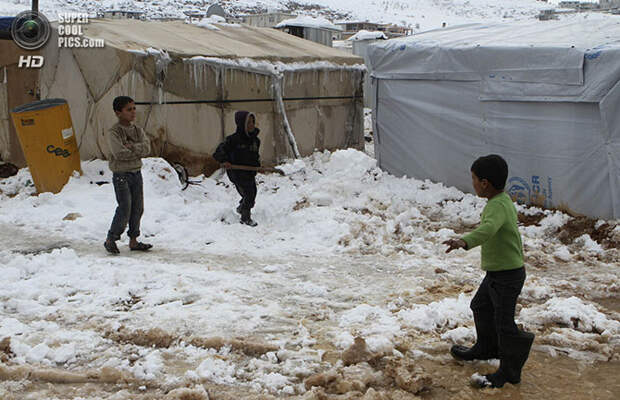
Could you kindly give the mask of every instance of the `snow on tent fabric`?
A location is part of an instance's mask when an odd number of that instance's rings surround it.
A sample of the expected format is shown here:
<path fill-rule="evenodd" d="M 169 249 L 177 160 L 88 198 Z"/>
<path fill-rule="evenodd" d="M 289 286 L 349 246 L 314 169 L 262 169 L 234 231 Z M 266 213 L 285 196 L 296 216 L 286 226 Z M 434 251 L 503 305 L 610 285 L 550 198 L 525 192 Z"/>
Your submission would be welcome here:
<path fill-rule="evenodd" d="M 506 190 L 516 201 L 550 207 L 561 207 L 594 217 L 620 218 L 620 122 L 617 111 L 620 107 L 620 24 L 617 19 L 602 16 L 585 19 L 577 17 L 543 23 L 530 21 L 493 25 L 474 24 L 429 32 L 412 37 L 374 44 L 368 51 L 369 66 L 374 82 L 372 89 L 376 157 L 381 167 L 392 173 L 430 179 L 472 191 L 468 168 L 476 157 L 490 153 L 500 153 L 507 159 L 510 169 Z"/>

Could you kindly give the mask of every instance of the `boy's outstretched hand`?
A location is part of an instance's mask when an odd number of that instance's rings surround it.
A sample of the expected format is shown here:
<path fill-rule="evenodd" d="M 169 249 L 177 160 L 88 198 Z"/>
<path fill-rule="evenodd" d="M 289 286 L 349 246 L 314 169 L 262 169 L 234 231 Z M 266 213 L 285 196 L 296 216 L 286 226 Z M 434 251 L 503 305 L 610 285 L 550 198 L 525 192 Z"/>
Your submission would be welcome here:
<path fill-rule="evenodd" d="M 451 239 L 444 242 L 443 243 L 444 245 L 448 245 L 449 247 L 446 251 L 446 253 L 449 253 L 454 250 L 461 248 L 465 249 L 467 248 L 467 244 L 464 240 L 460 239 Z"/>

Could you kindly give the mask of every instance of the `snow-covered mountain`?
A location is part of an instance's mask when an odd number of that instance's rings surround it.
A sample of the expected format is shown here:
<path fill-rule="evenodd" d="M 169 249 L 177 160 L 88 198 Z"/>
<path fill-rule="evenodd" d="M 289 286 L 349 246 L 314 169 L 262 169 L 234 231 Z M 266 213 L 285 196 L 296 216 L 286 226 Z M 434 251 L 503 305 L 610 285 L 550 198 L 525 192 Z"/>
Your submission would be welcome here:
<path fill-rule="evenodd" d="M 424 30 L 440 27 L 444 22 L 448 25 L 485 21 L 497 21 L 528 18 L 532 18 L 542 9 L 551 7 L 556 1 L 544 2 L 537 0 L 293 0 L 220 0 L 219 3 L 232 14 L 252 13 L 276 9 L 287 9 L 300 14 L 321 15 L 333 20 L 368 20 L 401 24 Z M 109 9 L 127 9 L 144 11 L 148 18 L 168 16 L 184 17 L 183 11 L 192 10 L 203 10 L 216 1 L 202 0 L 40 0 L 40 10 L 52 20 L 61 12 L 85 12 L 94 13 Z M 13 15 L 30 7 L 31 0 L 0 0 L 0 15 Z"/>

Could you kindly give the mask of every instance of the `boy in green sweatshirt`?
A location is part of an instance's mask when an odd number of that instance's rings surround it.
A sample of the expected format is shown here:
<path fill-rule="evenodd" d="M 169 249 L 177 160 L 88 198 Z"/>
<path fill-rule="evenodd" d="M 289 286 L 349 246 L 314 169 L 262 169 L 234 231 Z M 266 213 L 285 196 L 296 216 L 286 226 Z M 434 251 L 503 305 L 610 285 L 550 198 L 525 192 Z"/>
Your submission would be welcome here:
<path fill-rule="evenodd" d="M 473 386 L 500 388 L 507 382 L 514 384 L 520 383 L 522 368 L 528 357 L 534 338 L 533 334 L 519 330 L 514 321 L 514 316 L 517 299 L 522 289 L 526 276 L 523 261 L 523 247 L 518 227 L 517 211 L 511 199 L 504 191 L 508 170 L 507 162 L 499 155 L 489 155 L 477 159 L 471 166 L 472 182 L 476 195 L 489 199 L 483 211 L 479 227 L 461 238 L 444 242 L 449 247 L 446 252 L 461 248 L 467 250 L 481 246 L 481 265 L 486 274 L 470 305 L 473 312 L 477 336 L 476 344 L 472 348 L 456 345 L 452 346 L 451 353 L 455 358 L 462 360 L 482 360 L 500 358 L 500 368 L 494 373 L 472 379 Z"/>

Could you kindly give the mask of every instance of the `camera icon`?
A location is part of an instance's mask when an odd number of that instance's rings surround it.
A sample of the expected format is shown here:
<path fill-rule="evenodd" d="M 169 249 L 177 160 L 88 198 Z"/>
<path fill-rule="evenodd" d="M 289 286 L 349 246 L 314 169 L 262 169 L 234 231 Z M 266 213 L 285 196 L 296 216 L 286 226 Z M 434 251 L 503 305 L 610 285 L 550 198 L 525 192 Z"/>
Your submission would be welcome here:
<path fill-rule="evenodd" d="M 24 50 L 36 50 L 44 46 L 50 38 L 51 32 L 51 27 L 47 18 L 41 13 L 37 11 L 28 10 L 20 13 L 15 17 L 11 26 L 11 34 L 15 43 Z"/>

